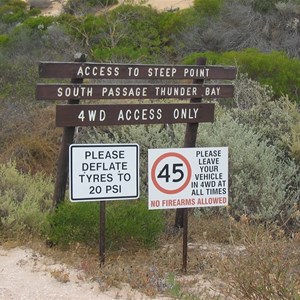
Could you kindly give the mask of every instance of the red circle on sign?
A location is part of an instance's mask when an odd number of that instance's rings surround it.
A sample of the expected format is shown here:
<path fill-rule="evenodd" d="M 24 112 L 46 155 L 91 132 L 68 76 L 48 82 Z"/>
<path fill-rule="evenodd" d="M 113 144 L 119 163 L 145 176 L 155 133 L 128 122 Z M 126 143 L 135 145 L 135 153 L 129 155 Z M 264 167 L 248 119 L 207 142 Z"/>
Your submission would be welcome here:
<path fill-rule="evenodd" d="M 170 152 L 162 155 L 157 158 L 152 167 L 151 172 L 151 178 L 155 187 L 161 192 L 167 194 L 175 194 L 180 192 L 186 188 L 189 183 L 191 179 L 192 173 L 191 167 L 189 161 L 182 155 L 178 153 L 174 152 Z M 167 158 L 168 157 L 176 157 L 183 161 L 187 169 L 187 177 L 185 181 L 181 186 L 174 190 L 166 189 L 160 186 L 156 179 L 155 172 L 158 165 L 163 159 Z"/>

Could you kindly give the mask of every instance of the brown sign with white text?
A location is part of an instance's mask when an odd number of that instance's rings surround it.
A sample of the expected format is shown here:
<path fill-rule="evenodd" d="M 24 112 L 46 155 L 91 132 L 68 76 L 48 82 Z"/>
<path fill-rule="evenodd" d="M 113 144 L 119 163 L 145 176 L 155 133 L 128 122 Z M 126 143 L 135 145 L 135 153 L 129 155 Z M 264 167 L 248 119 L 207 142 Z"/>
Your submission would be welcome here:
<path fill-rule="evenodd" d="M 122 105 L 56 105 L 56 126 L 61 127 L 90 126 L 113 125 L 125 125 L 148 124 L 162 124 L 185 123 L 214 122 L 214 104 L 127 104 Z"/>
<path fill-rule="evenodd" d="M 237 70 L 235 67 L 228 66 L 190 65 L 179 65 L 181 66 L 168 65 L 122 64 L 98 63 L 58 62 L 40 62 L 39 67 L 39 74 L 41 78 L 82 78 L 105 79 L 174 79 L 205 79 L 218 79 L 231 80 L 236 78 Z"/>

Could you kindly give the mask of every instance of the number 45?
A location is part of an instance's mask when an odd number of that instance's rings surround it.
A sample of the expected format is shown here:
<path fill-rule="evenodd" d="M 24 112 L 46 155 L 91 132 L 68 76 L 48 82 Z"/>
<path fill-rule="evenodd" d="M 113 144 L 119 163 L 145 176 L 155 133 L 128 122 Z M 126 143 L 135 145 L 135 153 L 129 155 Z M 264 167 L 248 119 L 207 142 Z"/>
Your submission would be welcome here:
<path fill-rule="evenodd" d="M 184 177 L 184 173 L 182 169 L 183 165 L 182 163 L 171 164 L 172 168 L 171 169 L 171 175 L 170 172 L 170 165 L 166 163 L 159 173 L 157 177 L 158 178 L 166 179 L 164 180 L 168 183 L 172 175 L 172 182 L 180 182 Z M 174 178 L 174 174 L 175 175 L 178 174 L 177 177 Z"/>

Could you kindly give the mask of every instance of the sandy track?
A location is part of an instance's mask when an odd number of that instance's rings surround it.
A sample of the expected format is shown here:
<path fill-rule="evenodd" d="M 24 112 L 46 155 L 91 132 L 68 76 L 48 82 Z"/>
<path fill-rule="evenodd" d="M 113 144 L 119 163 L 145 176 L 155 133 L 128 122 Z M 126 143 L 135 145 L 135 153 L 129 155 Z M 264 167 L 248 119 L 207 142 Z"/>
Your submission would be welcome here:
<path fill-rule="evenodd" d="M 21 248 L 19 247 L 7 250 L 0 247 L 0 300 L 87 300 L 138 299 L 145 300 L 150 298 L 138 292 L 131 289 L 126 285 L 121 289 L 113 288 L 103 293 L 99 288 L 99 283 L 84 280 L 84 274 L 79 270 L 73 269 L 66 265 L 54 263 L 51 259 L 41 255 L 28 248 Z M 168 299 L 166 298 L 155 298 L 158 299 Z"/>
<path fill-rule="evenodd" d="M 150 5 L 154 8 L 158 9 L 159 10 L 174 9 L 178 8 L 183 9 L 191 7 L 193 4 L 193 0 L 165 0 L 167 1 L 161 0 L 150 0 L 145 4 Z"/>
<path fill-rule="evenodd" d="M 165 10 L 174 9 L 183 9 L 191 7 L 193 4 L 193 0 L 148 0 L 145 4 L 145 5 L 149 5 L 154 8 L 161 11 Z M 49 8 L 45 9 L 42 11 L 43 15 L 51 15 L 55 16 L 59 15 L 62 11 L 62 3 L 64 3 L 64 0 L 63 1 L 59 0 L 53 0 L 51 1 L 51 5 Z M 119 4 L 121 4 L 126 1 L 122 0 L 119 0 Z M 28 0 L 24 0 L 22 1 L 27 1 L 28 3 Z M 138 3 L 138 0 L 135 1 Z"/>

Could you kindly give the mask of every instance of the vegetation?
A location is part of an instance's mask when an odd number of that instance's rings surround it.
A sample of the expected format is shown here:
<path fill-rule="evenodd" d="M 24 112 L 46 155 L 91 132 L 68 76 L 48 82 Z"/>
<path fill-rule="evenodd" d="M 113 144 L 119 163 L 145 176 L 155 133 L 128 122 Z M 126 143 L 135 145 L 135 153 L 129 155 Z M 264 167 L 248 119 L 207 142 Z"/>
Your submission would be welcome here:
<path fill-rule="evenodd" d="M 12 163 L 8 163 L 6 164 L 0 165 L 0 184 L 1 188 L 0 197 L 1 204 L 0 211 L 0 234 L 6 238 L 14 236 L 15 238 L 25 233 L 29 233 L 33 235 L 39 235 L 45 223 L 47 214 L 50 212 L 52 205 L 51 196 L 53 192 L 53 186 L 50 179 L 40 174 L 33 176 L 22 173 L 16 169 L 16 165 Z"/>
<path fill-rule="evenodd" d="M 264 53 L 260 52 L 256 49 L 248 49 L 241 51 L 232 51 L 221 53 L 214 52 L 194 53 L 185 59 L 186 63 L 191 64 L 195 62 L 198 57 L 207 57 L 207 64 L 236 65 L 241 73 L 247 73 L 249 77 L 261 83 L 261 84 L 271 86 L 275 94 L 274 96 L 278 98 L 283 95 L 288 95 L 290 99 L 299 102 L 299 91 L 298 91 L 300 84 L 299 80 L 300 60 L 298 59 L 291 59 L 283 52 L 274 51 L 270 53 Z"/>
<path fill-rule="evenodd" d="M 106 214 L 106 240 L 107 248 L 112 250 L 119 249 L 128 245 L 132 247 L 132 245 L 151 248 L 156 245 L 159 236 L 162 232 L 164 224 L 162 216 L 162 212 L 158 211 L 148 213 L 146 201 L 117 201 L 112 203 L 107 203 Z M 95 248 L 99 242 L 99 203 L 74 203 L 66 202 L 61 204 L 56 212 L 49 216 L 49 228 L 47 232 L 49 242 L 65 247 L 77 243 L 82 243 Z"/>
<path fill-rule="evenodd" d="M 69 1 L 60 16 L 44 16 L 41 11 L 49 5 L 48 1 L 29 1 L 30 6 L 20 0 L 0 0 L 0 140 L 2 148 L 0 156 L 0 233 L 2 241 L 23 236 L 38 237 L 54 249 L 83 250 L 80 266 L 84 271 L 105 280 L 108 285 L 125 281 L 151 295 L 163 293 L 182 299 L 214 299 L 229 296 L 238 299 L 299 299 L 299 262 L 300 196 L 300 120 L 299 106 L 300 68 L 299 58 L 300 0 L 275 1 L 213 0 L 195 0 L 193 7 L 185 10 L 159 11 L 143 3 L 134 5 L 129 0 L 113 9 L 108 9 L 117 1 Z M 147 211 L 147 149 L 182 147 L 185 126 L 177 124 L 171 126 L 153 125 L 94 128 L 78 128 L 76 143 L 139 143 L 141 151 L 141 199 L 133 201 L 118 201 L 107 204 L 107 241 L 109 252 L 107 265 L 100 270 L 95 268 L 97 257 L 94 249 L 97 244 L 99 225 L 98 203 L 71 203 L 67 200 L 53 210 L 52 199 L 57 158 L 61 137 L 61 130 L 55 127 L 55 104 L 35 101 L 35 85 L 38 81 L 38 61 L 73 61 L 75 52 L 87 53 L 89 61 L 107 62 L 192 64 L 200 57 L 206 57 L 208 64 L 235 65 L 238 69 L 234 98 L 216 102 L 215 123 L 201 124 L 197 139 L 197 146 L 229 146 L 230 205 L 226 208 L 196 209 L 190 212 L 189 238 L 195 250 L 189 249 L 189 273 L 200 277 L 204 272 L 210 279 L 199 277 L 197 281 L 209 280 L 219 293 L 201 289 L 193 281 L 183 282 L 179 280 L 181 247 L 180 232 L 175 232 L 172 226 L 174 211 Z M 186 291 L 186 286 L 193 286 L 197 292 Z M 219 278 L 225 283 L 221 285 L 212 278 Z"/>

